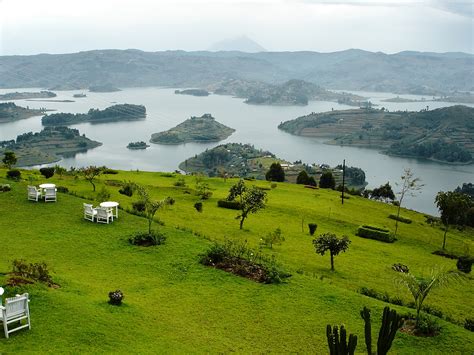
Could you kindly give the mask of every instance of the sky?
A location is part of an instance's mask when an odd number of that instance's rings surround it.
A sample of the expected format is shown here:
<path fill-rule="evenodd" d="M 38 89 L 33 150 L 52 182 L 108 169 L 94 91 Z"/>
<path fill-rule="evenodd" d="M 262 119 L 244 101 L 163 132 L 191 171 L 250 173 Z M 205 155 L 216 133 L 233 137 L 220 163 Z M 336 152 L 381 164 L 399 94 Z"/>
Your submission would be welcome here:
<path fill-rule="evenodd" d="M 96 49 L 122 49 L 133 48 L 148 51 L 156 51 L 180 49 L 189 51 L 209 49 L 216 42 L 245 35 L 270 51 L 294 51 L 305 50 L 323 52 L 330 52 L 354 48 L 391 53 L 407 50 L 442 52 L 463 52 L 474 53 L 474 0 L 422 0 L 418 1 L 396 0 L 247 0 L 0 0 L 0 55 L 51 53 L 68 53 Z"/>

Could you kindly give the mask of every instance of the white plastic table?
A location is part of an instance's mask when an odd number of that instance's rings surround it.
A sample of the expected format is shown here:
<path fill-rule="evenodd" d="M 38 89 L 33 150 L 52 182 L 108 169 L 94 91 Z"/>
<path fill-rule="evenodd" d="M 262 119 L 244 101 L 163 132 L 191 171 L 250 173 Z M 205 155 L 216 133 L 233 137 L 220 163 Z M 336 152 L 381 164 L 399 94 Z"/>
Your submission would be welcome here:
<path fill-rule="evenodd" d="M 110 201 L 106 201 L 101 203 L 100 202 L 100 207 L 107 208 L 107 209 L 111 209 L 115 207 L 115 212 L 114 217 L 117 218 L 118 218 L 118 208 L 119 204 L 118 202 Z"/>
<path fill-rule="evenodd" d="M 49 183 L 45 183 L 38 186 L 42 189 L 51 188 L 55 188 L 56 186 L 55 184 Z"/>

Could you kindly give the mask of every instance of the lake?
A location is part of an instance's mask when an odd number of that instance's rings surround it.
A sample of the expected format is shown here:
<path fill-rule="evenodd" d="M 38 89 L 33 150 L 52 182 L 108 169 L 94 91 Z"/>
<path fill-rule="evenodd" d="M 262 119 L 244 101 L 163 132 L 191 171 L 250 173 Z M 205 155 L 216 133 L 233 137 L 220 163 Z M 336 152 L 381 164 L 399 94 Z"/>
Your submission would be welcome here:
<path fill-rule="evenodd" d="M 416 176 L 421 178 L 425 185 L 416 198 L 406 197 L 404 206 L 433 215 L 439 214 L 433 201 L 437 192 L 451 190 L 465 182 L 474 182 L 474 165 L 450 165 L 427 161 L 386 156 L 372 149 L 324 145 L 321 139 L 294 136 L 279 130 L 277 126 L 281 122 L 314 112 L 324 112 L 333 109 L 347 109 L 351 107 L 331 102 L 312 101 L 306 106 L 258 106 L 244 104 L 242 99 L 216 95 L 201 97 L 174 94 L 174 89 L 164 88 L 127 88 L 120 92 L 106 93 L 87 93 L 87 98 L 71 98 L 77 91 L 59 91 L 56 100 L 76 100 L 70 103 L 15 100 L 17 105 L 33 108 L 55 109 L 59 112 L 84 113 L 91 108 L 103 109 L 116 103 L 143 104 L 147 110 L 147 119 L 140 121 L 118 122 L 97 124 L 83 123 L 72 126 L 88 137 L 103 143 L 101 147 L 62 160 L 59 164 L 68 168 L 72 166 L 103 165 L 113 168 L 127 170 L 174 171 L 180 162 L 207 149 L 226 142 L 251 143 L 257 148 L 271 151 L 279 157 L 290 161 L 301 160 L 307 163 L 326 163 L 332 166 L 339 164 L 346 158 L 346 165 L 359 167 L 365 170 L 369 188 L 378 186 L 389 181 L 396 192 L 395 182 L 399 181 L 404 168 L 411 168 Z M 220 122 L 237 130 L 227 139 L 217 143 L 203 144 L 191 143 L 175 146 L 153 144 L 146 150 L 130 150 L 125 147 L 129 142 L 142 140 L 148 142 L 152 133 L 166 130 L 192 116 L 200 116 L 205 113 L 210 113 Z M 393 103 L 380 101 L 397 95 L 388 93 L 354 92 L 369 99 L 373 103 L 391 110 L 419 110 L 427 107 L 431 109 L 453 105 L 453 103 L 427 102 Z M 14 139 L 19 134 L 31 131 L 36 132 L 42 129 L 40 116 L 0 125 L 0 140 Z M 19 91 L 37 91 L 41 89 L 3 89 L 0 93 Z M 406 98 L 422 98 L 414 95 L 399 95 Z"/>

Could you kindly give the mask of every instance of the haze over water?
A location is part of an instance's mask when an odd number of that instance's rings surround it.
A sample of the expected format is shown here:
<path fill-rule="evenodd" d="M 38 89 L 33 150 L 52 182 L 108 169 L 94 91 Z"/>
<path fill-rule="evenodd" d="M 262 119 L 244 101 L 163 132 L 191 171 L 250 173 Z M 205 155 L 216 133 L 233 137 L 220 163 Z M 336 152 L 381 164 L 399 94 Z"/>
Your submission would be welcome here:
<path fill-rule="evenodd" d="M 294 136 L 279 130 L 277 126 L 281 122 L 314 112 L 324 112 L 333 109 L 347 109 L 351 107 L 331 102 L 313 101 L 307 106 L 258 106 L 244 104 L 242 99 L 216 95 L 201 97 L 174 94 L 174 90 L 166 88 L 130 88 L 114 93 L 87 93 L 87 98 L 71 98 L 76 91 L 59 91 L 56 100 L 76 100 L 70 103 L 15 100 L 16 104 L 25 107 L 55 109 L 59 112 L 84 113 L 91 108 L 103 109 L 116 103 L 143 104 L 147 110 L 146 120 L 96 124 L 84 123 L 71 126 L 91 139 L 103 142 L 102 146 L 63 160 L 59 164 L 68 168 L 72 166 L 105 165 L 112 168 L 128 170 L 174 171 L 183 160 L 226 142 L 250 143 L 261 149 L 270 151 L 279 157 L 290 161 L 301 160 L 307 163 L 326 163 L 332 166 L 341 164 L 344 158 L 347 165 L 359 167 L 365 171 L 369 189 L 389 181 L 397 192 L 395 182 L 399 181 L 404 168 L 411 168 L 417 177 L 421 178 L 425 186 L 416 198 L 406 197 L 405 206 L 425 213 L 438 214 L 434 201 L 437 191 L 451 190 L 465 182 L 473 182 L 474 165 L 450 165 L 427 161 L 386 156 L 372 149 L 334 146 L 323 144 L 324 140 Z M 210 113 L 220 122 L 237 130 L 225 141 L 206 144 L 190 143 L 176 146 L 152 144 L 147 150 L 128 150 L 127 143 L 140 140 L 148 142 L 152 133 L 166 130 L 192 116 L 200 116 L 205 113 Z M 381 102 L 380 100 L 397 96 L 390 93 L 355 92 L 390 110 L 419 110 L 427 107 L 431 109 L 453 105 L 452 103 L 432 102 L 400 103 Z M 17 135 L 31 131 L 36 132 L 41 130 L 41 116 L 0 125 L 0 140 L 14 139 Z M 36 91 L 40 89 L 0 89 L 0 93 L 19 91 Z M 400 95 L 407 98 L 422 98 L 414 95 Z"/>

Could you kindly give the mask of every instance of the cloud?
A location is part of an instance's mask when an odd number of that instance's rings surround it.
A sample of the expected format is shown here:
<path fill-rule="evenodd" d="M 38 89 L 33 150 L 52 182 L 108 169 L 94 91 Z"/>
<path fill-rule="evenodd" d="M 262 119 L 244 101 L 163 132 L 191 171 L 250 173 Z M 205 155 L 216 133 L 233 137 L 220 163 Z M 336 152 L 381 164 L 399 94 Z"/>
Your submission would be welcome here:
<path fill-rule="evenodd" d="M 472 1 L 440 0 L 433 0 L 430 2 L 432 7 L 448 12 L 459 15 L 471 18 L 474 18 L 474 6 Z"/>

